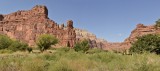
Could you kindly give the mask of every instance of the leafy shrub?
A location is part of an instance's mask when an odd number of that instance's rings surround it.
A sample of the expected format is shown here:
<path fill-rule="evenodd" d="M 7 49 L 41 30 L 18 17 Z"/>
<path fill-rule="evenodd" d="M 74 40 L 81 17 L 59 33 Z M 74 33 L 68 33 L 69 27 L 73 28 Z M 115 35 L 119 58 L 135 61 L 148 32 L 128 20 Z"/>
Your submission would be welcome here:
<path fill-rule="evenodd" d="M 160 36 L 155 34 L 148 34 L 150 35 L 145 35 L 141 37 L 138 37 L 138 39 L 134 44 L 133 42 L 131 49 L 130 47 L 130 52 L 140 53 L 149 52 L 159 52 L 155 49 L 160 49 Z"/>
<path fill-rule="evenodd" d="M 90 46 L 89 45 L 89 41 L 85 39 L 84 40 L 75 44 L 74 49 L 74 50 L 78 52 L 79 51 L 85 52 L 89 50 Z"/>
<path fill-rule="evenodd" d="M 75 44 L 74 48 L 75 52 L 76 50 L 77 52 L 83 50 L 81 48 L 81 44 L 79 42 Z"/>
<path fill-rule="evenodd" d="M 47 34 L 43 34 L 41 35 L 40 35 L 36 41 L 36 43 L 41 52 L 44 52 L 42 51 L 49 49 L 47 48 L 51 47 L 51 45 L 56 45 L 54 44 L 58 43 L 58 39 L 52 35 Z"/>
<path fill-rule="evenodd" d="M 25 49 L 29 46 L 27 44 L 19 41 L 10 39 L 8 36 L 4 35 L 0 35 L 0 49 L 6 49 L 14 51 L 18 51 L 18 50 L 22 51 L 27 50 Z"/>
<path fill-rule="evenodd" d="M 11 45 L 10 45 L 8 49 L 12 50 L 13 51 L 24 51 L 28 48 L 28 44 L 20 41 L 14 40 L 16 41 L 13 41 Z"/>
<path fill-rule="evenodd" d="M 12 41 L 8 36 L 4 35 L 0 35 L 0 49 L 5 49 L 9 47 L 12 43 Z"/>

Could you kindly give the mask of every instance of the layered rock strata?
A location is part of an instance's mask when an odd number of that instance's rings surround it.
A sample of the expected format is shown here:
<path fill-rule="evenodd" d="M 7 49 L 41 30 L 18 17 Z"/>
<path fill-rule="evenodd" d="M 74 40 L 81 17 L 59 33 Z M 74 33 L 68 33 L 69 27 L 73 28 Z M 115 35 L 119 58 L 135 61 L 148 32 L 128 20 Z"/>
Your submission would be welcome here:
<path fill-rule="evenodd" d="M 0 15 L 0 34 L 4 34 L 7 35 L 12 38 L 15 39 L 23 41 L 27 43 L 31 46 L 35 45 L 35 41 L 38 36 L 42 34 L 50 34 L 56 36 L 59 40 L 59 44 L 63 46 L 68 46 L 73 47 L 75 43 L 76 39 L 76 34 L 73 25 L 73 21 L 71 20 L 67 21 L 67 26 L 64 26 L 64 24 L 60 25 L 59 25 L 55 22 L 54 21 L 49 19 L 48 16 L 48 10 L 46 6 L 37 5 L 30 10 L 21 10 L 10 14 L 4 15 Z"/>
<path fill-rule="evenodd" d="M 105 44 L 107 41 L 103 39 L 97 38 L 96 35 L 92 34 L 94 33 L 88 32 L 87 30 L 77 29 L 78 28 L 75 29 L 76 33 L 76 38 L 77 42 L 80 40 L 87 39 L 89 42 L 91 48 L 98 48 L 102 49 L 106 47 Z"/>

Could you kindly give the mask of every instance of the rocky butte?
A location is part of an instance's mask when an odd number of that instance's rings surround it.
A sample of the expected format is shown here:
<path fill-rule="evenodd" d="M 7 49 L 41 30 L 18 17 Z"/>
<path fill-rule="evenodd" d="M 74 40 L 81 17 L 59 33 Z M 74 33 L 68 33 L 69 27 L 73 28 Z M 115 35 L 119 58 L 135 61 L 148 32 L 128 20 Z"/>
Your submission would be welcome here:
<path fill-rule="evenodd" d="M 27 43 L 31 46 L 35 45 L 35 41 L 38 36 L 42 34 L 50 34 L 56 36 L 59 40 L 59 44 L 61 44 L 63 46 L 68 46 L 73 47 L 75 43 L 76 39 L 76 34 L 73 26 L 73 22 L 72 20 L 68 20 L 67 22 L 67 26 L 63 25 L 65 24 L 59 25 L 55 22 L 54 21 L 49 19 L 48 16 L 48 10 L 46 6 L 38 5 L 29 10 L 23 10 L 15 12 L 10 14 L 4 15 L 0 15 L 0 34 L 4 34 L 9 36 L 10 37 L 14 39 L 17 39 L 23 41 Z"/>

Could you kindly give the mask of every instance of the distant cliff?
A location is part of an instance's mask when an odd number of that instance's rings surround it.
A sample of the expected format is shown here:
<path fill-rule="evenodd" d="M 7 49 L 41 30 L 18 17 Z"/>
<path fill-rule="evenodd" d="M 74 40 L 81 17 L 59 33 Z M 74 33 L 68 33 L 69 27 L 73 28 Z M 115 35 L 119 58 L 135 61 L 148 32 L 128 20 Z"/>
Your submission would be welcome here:
<path fill-rule="evenodd" d="M 155 28 L 155 26 L 153 25 L 146 26 L 142 24 L 137 24 L 137 27 L 131 32 L 130 36 L 126 39 L 125 40 L 124 42 L 130 44 L 128 47 L 130 47 L 132 43 L 133 43 L 137 40 L 137 36 L 138 37 L 149 34 L 156 34 L 160 33 L 160 30 Z"/>
<path fill-rule="evenodd" d="M 137 36 L 138 37 L 149 34 L 159 34 L 160 33 L 160 29 L 156 29 L 154 25 L 144 26 L 146 25 L 141 24 L 137 24 L 136 28 L 132 31 L 129 37 L 124 40 L 126 41 L 119 43 L 107 43 L 105 49 L 112 48 L 114 50 L 126 50 L 130 48 L 132 44 L 133 43 L 137 40 Z"/>
<path fill-rule="evenodd" d="M 84 39 L 88 39 L 90 44 L 91 48 L 101 48 L 101 49 L 105 48 L 105 44 L 107 41 L 103 39 L 97 38 L 96 35 L 86 30 L 79 29 L 75 28 L 76 36 L 76 40 L 78 41 Z"/>
<path fill-rule="evenodd" d="M 130 48 L 132 43 L 133 43 L 137 40 L 137 36 L 138 37 L 149 34 L 158 34 L 160 33 L 160 29 L 156 29 L 154 25 L 144 26 L 146 25 L 141 24 L 137 24 L 137 27 L 133 30 L 128 38 L 126 38 L 124 42 L 108 42 L 105 40 L 100 39 L 95 36 L 97 35 L 92 34 L 92 33 L 85 30 L 77 29 L 76 30 L 76 38 L 77 40 L 82 39 L 89 39 L 90 41 L 90 45 L 93 47 L 101 48 L 105 50 L 111 50 L 124 51 Z"/>

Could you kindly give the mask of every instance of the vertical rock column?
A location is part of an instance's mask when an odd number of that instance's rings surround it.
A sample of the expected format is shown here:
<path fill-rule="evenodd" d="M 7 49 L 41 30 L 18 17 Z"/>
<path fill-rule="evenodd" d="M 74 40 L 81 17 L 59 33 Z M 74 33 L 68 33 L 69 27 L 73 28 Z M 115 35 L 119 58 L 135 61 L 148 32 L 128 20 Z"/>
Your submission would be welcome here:
<path fill-rule="evenodd" d="M 72 20 L 68 20 L 67 23 L 67 33 L 68 37 L 67 40 L 68 38 L 67 42 L 67 46 L 73 48 L 76 40 L 76 35 L 73 25 L 73 21 Z"/>

